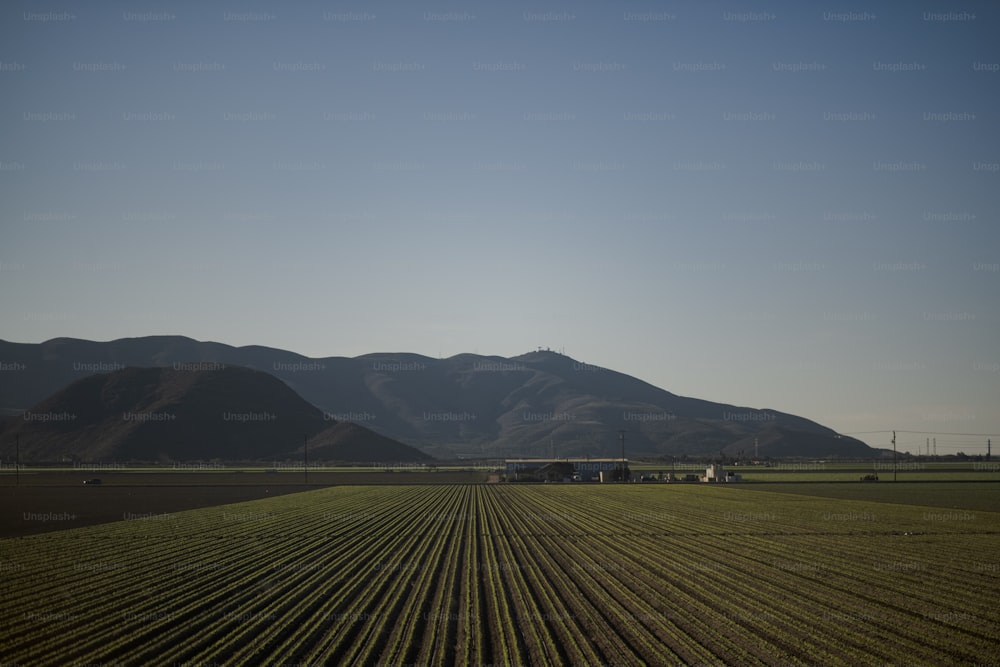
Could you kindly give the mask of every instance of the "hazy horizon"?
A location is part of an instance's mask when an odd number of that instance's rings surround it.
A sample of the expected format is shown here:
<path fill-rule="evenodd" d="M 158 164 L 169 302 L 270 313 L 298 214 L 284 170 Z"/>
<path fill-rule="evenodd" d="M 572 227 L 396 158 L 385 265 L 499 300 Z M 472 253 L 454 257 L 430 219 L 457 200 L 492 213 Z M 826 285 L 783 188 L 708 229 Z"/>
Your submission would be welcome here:
<path fill-rule="evenodd" d="M 19 0 L 0 10 L 0 338 L 30 344 L 61 336 L 98 340 L 173 334 L 234 345 L 266 345 L 313 357 L 408 351 L 436 358 L 471 353 L 511 357 L 544 347 L 636 377 L 676 394 L 797 414 L 844 433 L 898 430 L 897 448 L 915 453 L 933 433 L 975 433 L 981 436 L 937 436 L 938 453 L 985 453 L 986 434 L 1000 434 L 1000 206 L 1000 58 L 998 6 L 987 2 L 827 3 L 822 7 L 770 0 L 747 7 L 728 3 L 528 4 L 461 3 L 428 9 L 397 3 L 108 3 L 50 8 Z M 872 446 L 890 447 L 889 433 L 857 435 Z"/>

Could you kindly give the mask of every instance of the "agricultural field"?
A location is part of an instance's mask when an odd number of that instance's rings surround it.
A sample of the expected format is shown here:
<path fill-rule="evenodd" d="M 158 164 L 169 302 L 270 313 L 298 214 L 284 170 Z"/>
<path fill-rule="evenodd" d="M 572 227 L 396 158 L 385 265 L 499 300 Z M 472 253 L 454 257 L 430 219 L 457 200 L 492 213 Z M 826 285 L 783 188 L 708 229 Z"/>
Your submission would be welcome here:
<path fill-rule="evenodd" d="M 880 462 L 827 462 L 823 461 L 807 462 L 776 462 L 769 465 L 732 465 L 725 467 L 729 471 L 740 474 L 745 482 L 857 482 L 865 475 L 876 474 L 880 481 L 893 481 L 894 476 L 898 482 L 1000 481 L 1000 462 L 986 461 L 945 462 L 912 460 L 900 461 L 894 466 L 891 460 Z M 633 470 L 645 474 L 656 474 L 673 471 L 677 474 L 703 474 L 706 464 L 680 463 L 673 465 L 669 463 L 638 463 L 631 466 Z"/>
<path fill-rule="evenodd" d="M 485 473 L 455 470 L 424 472 L 353 469 L 309 471 L 308 484 L 302 471 L 285 471 L 266 473 L 262 470 L 218 471 L 108 470 L 98 471 L 37 469 L 26 471 L 17 478 L 12 474 L 0 474 L 0 538 L 21 536 L 124 520 L 130 516 L 169 513 L 294 493 L 337 484 L 419 484 L 466 483 L 486 480 Z M 101 479 L 101 485 L 85 485 L 84 480 Z"/>
<path fill-rule="evenodd" d="M 485 480 L 487 472 L 483 469 L 438 467 L 433 469 L 352 467 L 348 468 L 322 468 L 310 466 L 308 474 L 299 466 L 269 470 L 262 468 L 179 469 L 163 468 L 115 468 L 111 470 L 87 467 L 71 469 L 47 468 L 24 468 L 19 476 L 8 470 L 0 470 L 0 487 L 31 486 L 57 486 L 78 485 L 87 479 L 100 478 L 105 485 L 128 486 L 201 486 L 286 485 L 381 484 L 418 484 L 473 483 Z"/>
<path fill-rule="evenodd" d="M 495 665 L 542 664 L 593 665 L 996 664 L 1000 622 L 995 610 L 1000 590 L 1000 512 L 891 502 L 845 499 L 713 485 L 451 485 L 344 486 L 0 541 L 0 661 L 9 664 L 48 664 Z"/>
<path fill-rule="evenodd" d="M 917 482 L 882 482 L 875 484 L 849 483 L 756 483 L 740 485 L 740 489 L 751 491 L 764 491 L 823 497 L 833 499 L 858 500 L 958 509 L 993 512 L 1000 512 L 1000 483 L 970 482 L 952 482 L 944 481 L 935 483 Z"/>

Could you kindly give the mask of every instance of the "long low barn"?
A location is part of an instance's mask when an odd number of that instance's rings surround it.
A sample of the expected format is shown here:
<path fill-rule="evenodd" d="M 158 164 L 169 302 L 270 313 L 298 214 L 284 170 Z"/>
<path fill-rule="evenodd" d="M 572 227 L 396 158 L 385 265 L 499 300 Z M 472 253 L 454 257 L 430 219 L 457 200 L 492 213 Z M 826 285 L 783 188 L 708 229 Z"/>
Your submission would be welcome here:
<path fill-rule="evenodd" d="M 579 476 L 583 479 L 588 481 L 599 476 L 601 472 L 607 472 L 616 470 L 620 468 L 623 460 L 619 458 L 551 458 L 547 459 L 505 459 L 506 476 L 510 480 L 527 477 L 546 476 L 547 471 L 566 471 Z M 628 467 L 628 460 L 625 458 L 625 466 Z M 572 465 L 572 471 L 567 469 Z"/>

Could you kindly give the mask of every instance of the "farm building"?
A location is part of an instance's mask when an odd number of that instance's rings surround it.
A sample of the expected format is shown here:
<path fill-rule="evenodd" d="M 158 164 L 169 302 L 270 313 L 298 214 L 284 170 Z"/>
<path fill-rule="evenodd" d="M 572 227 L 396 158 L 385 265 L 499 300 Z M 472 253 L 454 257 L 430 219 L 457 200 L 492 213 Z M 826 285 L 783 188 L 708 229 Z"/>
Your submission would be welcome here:
<path fill-rule="evenodd" d="M 741 482 L 741 475 L 731 472 L 727 472 L 722 464 L 711 464 L 706 469 L 705 474 L 701 476 L 701 481 L 710 483 L 719 482 Z"/>
<path fill-rule="evenodd" d="M 508 481 L 562 481 L 566 480 L 585 481 L 599 481 L 604 473 L 606 477 L 622 467 L 622 458 L 563 458 L 561 459 L 506 459 L 505 463 L 506 477 Z M 628 468 L 627 458 L 624 465 Z"/>

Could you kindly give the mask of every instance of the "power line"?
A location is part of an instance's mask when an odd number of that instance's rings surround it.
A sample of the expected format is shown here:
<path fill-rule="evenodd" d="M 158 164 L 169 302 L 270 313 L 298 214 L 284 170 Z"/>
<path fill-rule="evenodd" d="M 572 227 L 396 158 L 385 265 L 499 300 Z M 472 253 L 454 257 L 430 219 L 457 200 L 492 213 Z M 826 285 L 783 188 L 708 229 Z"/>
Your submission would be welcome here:
<path fill-rule="evenodd" d="M 986 439 L 986 456 L 991 456 L 991 437 L 1000 437 L 994 433 L 967 433 L 959 432 L 888 430 L 876 430 L 872 431 L 844 433 L 839 435 L 847 435 L 892 434 L 891 441 L 895 449 L 896 443 L 896 433 L 920 436 L 925 436 L 923 444 L 928 445 L 933 439 L 933 455 L 937 456 L 937 436 L 944 436 L 942 444 L 947 451 L 962 453 L 970 448 L 977 450 L 982 444 L 982 439 Z M 914 441 L 904 441 L 902 446 L 915 446 L 919 457 L 921 448 L 920 438 L 915 438 Z M 931 450 L 929 446 L 927 454 L 931 456 Z M 936 437 L 926 437 L 932 435 Z"/>
<path fill-rule="evenodd" d="M 862 435 L 867 434 L 890 433 L 896 432 L 901 433 L 927 435 L 940 435 L 959 436 L 982 437 L 1000 437 L 999 433 L 966 433 L 944 432 L 920 431 L 916 431 L 898 430 L 894 431 L 890 430 L 875 430 L 877 431 L 857 432 L 852 432 L 840 433 L 840 435 Z"/>

